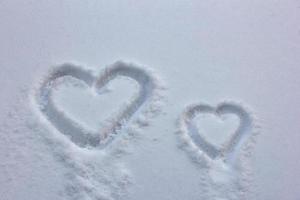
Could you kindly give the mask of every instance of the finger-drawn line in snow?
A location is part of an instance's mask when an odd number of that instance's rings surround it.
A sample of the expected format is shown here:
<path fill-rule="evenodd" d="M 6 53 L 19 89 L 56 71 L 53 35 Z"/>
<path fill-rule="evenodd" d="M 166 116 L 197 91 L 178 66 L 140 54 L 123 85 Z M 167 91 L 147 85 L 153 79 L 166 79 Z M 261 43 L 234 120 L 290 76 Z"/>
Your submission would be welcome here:
<path fill-rule="evenodd" d="M 224 102 L 214 107 L 207 104 L 198 104 L 192 105 L 187 107 L 183 113 L 180 118 L 180 132 L 187 143 L 194 149 L 202 155 L 206 155 L 205 157 L 212 160 L 220 159 L 232 161 L 233 160 L 241 147 L 250 135 L 252 131 L 253 121 L 250 115 L 241 105 L 230 102 Z M 212 114 L 218 117 L 222 117 L 222 115 L 229 114 L 233 114 L 237 116 L 240 120 L 239 126 L 236 130 L 232 135 L 230 139 L 223 143 L 221 148 L 217 148 L 205 139 L 199 132 L 196 126 L 193 122 L 193 119 L 199 114 Z"/>
<path fill-rule="evenodd" d="M 43 81 L 35 98 L 39 109 L 53 126 L 60 132 L 69 137 L 72 142 L 81 147 L 90 147 L 103 148 L 113 140 L 120 131 L 128 122 L 137 111 L 153 96 L 156 85 L 153 77 L 149 75 L 146 71 L 133 64 L 126 63 L 119 61 L 108 67 L 98 76 L 97 76 L 91 71 L 72 64 L 64 64 L 55 68 L 45 80 Z M 70 118 L 56 106 L 51 95 L 55 82 L 60 78 L 67 77 L 71 77 L 83 82 L 91 88 L 98 91 L 118 76 L 127 77 L 137 82 L 139 86 L 139 91 L 137 97 L 133 100 L 115 117 L 114 117 L 109 126 L 95 132 L 95 131 L 88 130 L 81 125 Z"/>

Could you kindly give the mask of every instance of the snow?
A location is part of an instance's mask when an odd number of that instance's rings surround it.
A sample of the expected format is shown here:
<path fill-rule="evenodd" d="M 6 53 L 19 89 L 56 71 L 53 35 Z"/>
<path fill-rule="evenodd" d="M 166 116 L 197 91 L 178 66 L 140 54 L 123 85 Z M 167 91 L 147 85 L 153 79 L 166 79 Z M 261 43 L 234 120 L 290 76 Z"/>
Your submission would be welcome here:
<path fill-rule="evenodd" d="M 239 199 L 260 200 L 282 199 L 290 200 L 299 199 L 300 183 L 299 138 L 300 122 L 299 90 L 300 80 L 300 40 L 299 13 L 300 5 L 297 0 L 277 1 L 273 0 L 225 1 L 210 0 L 206 1 L 114 1 L 34 1 L 6 0 L 0 2 L 0 83 L 1 87 L 0 104 L 0 200 L 46 200 L 50 199 L 79 200 L 148 200 L 152 199 L 171 200 L 182 199 L 235 200 Z"/>

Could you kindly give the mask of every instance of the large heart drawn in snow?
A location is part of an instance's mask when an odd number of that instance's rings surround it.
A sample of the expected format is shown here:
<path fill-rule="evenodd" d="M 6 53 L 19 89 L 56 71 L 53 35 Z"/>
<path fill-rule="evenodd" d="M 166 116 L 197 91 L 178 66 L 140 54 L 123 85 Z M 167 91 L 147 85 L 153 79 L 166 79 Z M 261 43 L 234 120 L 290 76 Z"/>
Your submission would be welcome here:
<path fill-rule="evenodd" d="M 198 104 L 190 106 L 185 110 L 181 118 L 181 132 L 187 140 L 189 144 L 196 148 L 201 152 L 205 153 L 209 158 L 213 160 L 219 158 L 230 159 L 234 157 L 238 150 L 250 134 L 252 126 L 252 119 L 247 111 L 241 106 L 237 104 L 233 103 L 228 103 L 224 102 L 215 107 L 205 104 Z M 224 142 L 221 148 L 216 147 L 204 137 L 200 134 L 193 120 L 198 114 L 212 114 L 218 117 L 221 117 L 226 114 L 233 114 L 237 116 L 240 120 L 239 125 L 236 130 L 227 141 Z"/>
<path fill-rule="evenodd" d="M 70 138 L 72 142 L 81 147 L 93 147 L 102 148 L 112 141 L 114 137 L 117 133 L 130 119 L 148 99 L 152 96 L 154 88 L 154 83 L 152 77 L 144 70 L 132 64 L 121 62 L 116 62 L 116 63 L 106 68 L 99 76 L 95 76 L 92 72 L 71 64 L 64 64 L 54 69 L 41 85 L 36 98 L 39 109 L 46 117 L 49 121 L 57 130 Z M 136 81 L 139 85 L 139 92 L 136 98 L 117 115 L 114 117 L 109 126 L 102 130 L 98 130 L 97 133 L 93 132 L 84 128 L 69 117 L 62 111 L 59 110 L 51 97 L 54 84 L 60 78 L 66 77 L 68 76 L 82 81 L 96 91 L 102 88 L 118 76 L 123 76 L 128 77 Z"/>

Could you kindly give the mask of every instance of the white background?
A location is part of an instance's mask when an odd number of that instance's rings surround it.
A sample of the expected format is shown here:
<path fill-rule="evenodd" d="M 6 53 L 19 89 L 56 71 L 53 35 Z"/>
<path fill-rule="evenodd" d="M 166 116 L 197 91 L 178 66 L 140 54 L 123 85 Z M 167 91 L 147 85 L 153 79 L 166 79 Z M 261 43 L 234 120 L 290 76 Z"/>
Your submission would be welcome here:
<path fill-rule="evenodd" d="M 69 1 L 33 1 L 1 0 L 0 5 L 0 111 L 1 121 L 5 121 L 12 104 L 16 104 L 16 98 L 21 88 L 30 88 L 41 71 L 47 70 L 52 65 L 75 60 L 90 67 L 103 67 L 121 59 L 138 62 L 153 69 L 164 79 L 168 87 L 166 94 L 167 102 L 164 108 L 164 114 L 155 119 L 143 133 L 150 138 L 158 138 L 158 143 L 152 143 L 147 140 L 140 144 L 139 152 L 134 153 L 125 159 L 136 180 L 128 199 L 197 199 L 197 171 L 195 166 L 189 162 L 187 154 L 176 147 L 176 120 L 186 105 L 192 102 L 204 101 L 214 105 L 225 98 L 240 101 L 248 105 L 257 116 L 262 127 L 253 157 L 254 162 L 255 180 L 259 200 L 271 200 L 275 199 L 296 200 L 300 195 L 300 146 L 300 100 L 299 86 L 300 82 L 300 2 L 296 0 L 279 1 L 275 0 L 185 1 Z M 35 154 L 43 149 L 45 144 L 28 143 L 15 140 L 1 128 L 0 162 L 3 170 L 0 170 L 0 200 L 3 195 L 5 200 L 38 199 L 58 199 L 55 193 L 59 190 L 61 178 L 59 172 L 65 170 L 48 155 L 39 155 L 44 159 L 37 159 Z"/>

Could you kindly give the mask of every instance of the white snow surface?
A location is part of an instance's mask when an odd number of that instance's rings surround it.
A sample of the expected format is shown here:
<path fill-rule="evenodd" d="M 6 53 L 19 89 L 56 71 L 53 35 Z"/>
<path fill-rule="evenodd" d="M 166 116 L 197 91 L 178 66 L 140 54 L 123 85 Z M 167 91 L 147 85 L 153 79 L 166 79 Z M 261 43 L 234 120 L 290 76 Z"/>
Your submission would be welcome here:
<path fill-rule="evenodd" d="M 112 0 L 64 1 L 55 0 L 39 1 L 4 0 L 0 2 L 0 162 L 0 200 L 154 200 L 272 200 L 276 199 L 297 200 L 300 195 L 300 161 L 298 157 L 300 150 L 300 94 L 299 90 L 300 80 L 300 2 L 296 0 L 277 1 L 273 0 L 221 1 L 217 0 L 197 1 L 181 1 L 177 0 L 155 1 Z"/>

